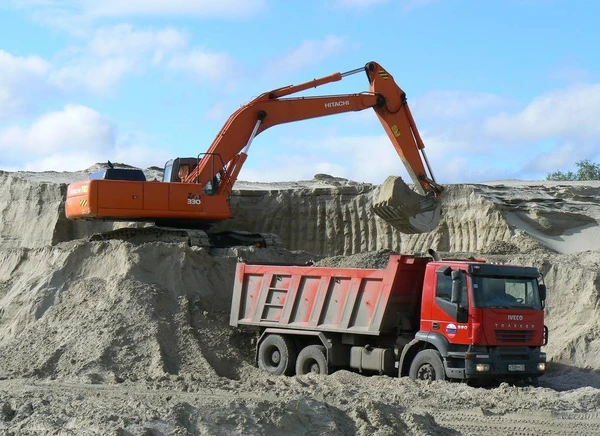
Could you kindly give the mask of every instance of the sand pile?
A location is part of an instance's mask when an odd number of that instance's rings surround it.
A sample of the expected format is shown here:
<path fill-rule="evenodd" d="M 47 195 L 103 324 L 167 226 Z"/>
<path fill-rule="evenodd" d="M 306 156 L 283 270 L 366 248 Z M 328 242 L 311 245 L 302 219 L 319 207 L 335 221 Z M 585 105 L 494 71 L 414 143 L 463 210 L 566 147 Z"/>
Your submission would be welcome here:
<path fill-rule="evenodd" d="M 1 173 L 0 178 L 0 429 L 3 434 L 69 434 L 224 434 L 417 434 L 594 434 L 600 424 L 600 332 L 599 325 L 600 255 L 593 236 L 599 220 L 600 184 L 513 184 L 451 185 L 443 204 L 445 219 L 440 228 L 428 234 L 407 237 L 386 228 L 368 209 L 377 187 L 324 176 L 305 182 L 278 184 L 242 184 L 232 200 L 240 218 L 224 225 L 280 233 L 288 247 L 307 251 L 236 249 L 210 251 L 165 243 L 89 242 L 79 238 L 113 225 L 65 221 L 62 205 L 66 184 L 85 175 L 69 173 Z M 253 366 L 252 330 L 230 328 L 228 322 L 236 259 L 289 263 L 316 260 L 319 265 L 376 268 L 385 267 L 389 253 L 424 253 L 430 247 L 445 254 L 484 255 L 493 260 L 539 267 L 550 290 L 546 310 L 551 342 L 546 349 L 552 365 L 540 388 L 502 386 L 491 390 L 471 388 L 459 383 L 422 383 L 388 377 L 364 377 L 344 370 L 329 376 L 268 377 Z"/>
<path fill-rule="evenodd" d="M 238 332 L 227 327 L 235 261 L 238 255 L 258 260 L 261 254 L 251 250 L 240 253 L 234 251 L 222 256 L 211 256 L 203 250 L 178 245 L 157 243 L 137 245 L 112 241 L 93 243 L 77 241 L 39 249 L 12 249 L 3 251 L 0 261 L 0 377 L 31 376 L 51 379 L 70 377 L 99 383 L 162 377 L 166 374 L 237 377 L 247 358 L 246 349 L 232 345 Z M 289 255 L 272 252 L 269 259 L 288 261 Z"/>
<path fill-rule="evenodd" d="M 293 253 L 282 249 L 272 250 L 236 249 L 207 251 L 182 245 L 159 243 L 130 244 L 117 241 L 99 242 L 74 241 L 40 249 L 6 249 L 0 261 L 0 334 L 0 376 L 83 377 L 100 382 L 111 382 L 127 379 L 157 378 L 166 375 L 213 375 L 237 378 L 251 359 L 249 336 L 229 327 L 228 320 L 236 259 L 240 256 L 250 261 L 286 262 L 303 262 L 316 258 L 305 252 Z M 550 290 L 546 310 L 546 320 L 552 340 L 547 348 L 549 358 L 575 367 L 600 370 L 600 332 L 597 326 L 599 303 L 599 252 L 565 256 L 497 255 L 487 256 L 493 261 L 538 266 Z M 316 261 L 318 266 L 385 268 L 391 250 L 381 250 L 349 256 L 335 256 Z"/>
<path fill-rule="evenodd" d="M 550 252 L 569 253 L 600 249 L 600 182 L 529 182 L 507 181 L 465 185 L 447 185 L 442 204 L 442 221 L 434 231 L 418 235 L 404 235 L 389 226 L 371 211 L 372 200 L 377 197 L 379 186 L 317 174 L 313 180 L 284 183 L 257 183 L 237 182 L 230 204 L 236 218 L 216 225 L 216 230 L 230 229 L 277 233 L 285 243 L 286 248 L 331 256 L 386 249 L 402 252 L 425 252 L 431 247 L 450 252 Z M 88 175 L 104 165 L 98 164 L 84 171 L 73 173 L 0 173 L 0 246 L 35 247 L 79 238 L 127 224 L 91 222 L 75 222 L 65 219 L 62 204 L 67 182 L 87 179 Z M 160 171 L 154 167 L 144 170 L 148 179 L 160 177 Z"/>
<path fill-rule="evenodd" d="M 364 377 L 344 370 L 329 376 L 269 377 L 252 366 L 252 332 L 232 329 L 228 324 L 233 272 L 238 256 L 251 261 L 306 262 L 312 255 L 278 250 L 231 249 L 212 252 L 173 244 L 76 241 L 38 249 L 5 249 L 0 266 L 0 288 L 2 315 L 0 350 L 0 371 L 1 413 L 0 429 L 8 434 L 50 433 L 69 429 L 78 434 L 215 434 L 219 435 L 240 434 L 400 434 L 419 435 L 442 434 L 555 434 L 593 434 L 600 422 L 596 406 L 600 400 L 600 383 L 594 374 L 561 367 L 558 373 L 542 380 L 543 388 L 520 388 L 503 385 L 490 391 L 453 383 L 422 383 L 388 377 Z M 373 267 L 385 264 L 389 249 L 346 257 L 325 258 L 317 263 L 351 267 Z M 555 280 L 554 286 L 574 277 L 571 264 L 563 271 L 546 258 L 547 280 Z M 579 271 L 580 291 L 591 299 L 595 280 Z M 558 300 L 549 300 L 548 312 L 552 313 Z M 563 299 L 575 299 L 572 291 Z M 558 393 L 555 389 L 576 389 Z M 573 264 L 584 259 L 572 258 Z"/>

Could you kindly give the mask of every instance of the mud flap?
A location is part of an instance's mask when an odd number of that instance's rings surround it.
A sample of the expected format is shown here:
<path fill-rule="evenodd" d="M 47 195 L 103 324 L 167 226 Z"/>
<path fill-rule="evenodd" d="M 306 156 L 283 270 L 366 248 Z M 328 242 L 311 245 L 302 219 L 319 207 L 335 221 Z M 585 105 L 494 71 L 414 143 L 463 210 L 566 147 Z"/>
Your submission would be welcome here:
<path fill-rule="evenodd" d="M 434 230 L 439 225 L 441 210 L 441 203 L 437 198 L 424 196 L 414 191 L 403 181 L 401 177 L 393 176 L 389 176 L 380 187 L 375 199 L 372 209 L 374 213 L 384 220 L 390 225 L 403 233 L 410 234 L 426 233 Z"/>

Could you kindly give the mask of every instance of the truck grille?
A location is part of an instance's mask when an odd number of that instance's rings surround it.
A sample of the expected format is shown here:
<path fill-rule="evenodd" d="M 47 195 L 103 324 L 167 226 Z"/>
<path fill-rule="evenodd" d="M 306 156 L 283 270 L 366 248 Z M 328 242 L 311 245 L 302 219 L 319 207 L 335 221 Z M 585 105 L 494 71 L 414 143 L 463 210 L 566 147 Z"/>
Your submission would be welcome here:
<path fill-rule="evenodd" d="M 533 337 L 533 330 L 495 330 L 495 338 L 497 342 L 511 342 L 526 343 L 531 341 Z"/>
<path fill-rule="evenodd" d="M 523 354 L 524 355 L 516 354 L 511 354 L 507 355 L 501 354 L 500 356 L 500 360 L 503 361 L 525 361 L 529 359 L 529 355 Z"/>

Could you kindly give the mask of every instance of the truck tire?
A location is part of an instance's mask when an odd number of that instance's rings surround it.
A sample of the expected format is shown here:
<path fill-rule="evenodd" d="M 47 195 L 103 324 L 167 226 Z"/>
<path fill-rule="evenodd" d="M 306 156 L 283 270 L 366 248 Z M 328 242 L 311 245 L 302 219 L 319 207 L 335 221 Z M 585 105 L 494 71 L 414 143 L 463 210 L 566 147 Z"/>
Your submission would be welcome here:
<path fill-rule="evenodd" d="M 296 374 L 301 375 L 310 373 L 321 374 L 328 374 L 328 366 L 325 347 L 321 345 L 309 345 L 301 350 L 296 361 Z"/>
<path fill-rule="evenodd" d="M 292 375 L 296 359 L 296 352 L 294 344 L 288 337 L 279 335 L 271 334 L 266 337 L 261 343 L 258 350 L 258 367 L 263 370 L 272 375 Z"/>
<path fill-rule="evenodd" d="M 437 350 L 427 349 L 417 353 L 410 366 L 409 373 L 409 377 L 414 380 L 429 380 L 433 381 L 438 380 L 446 380 L 446 374 L 440 353 Z"/>

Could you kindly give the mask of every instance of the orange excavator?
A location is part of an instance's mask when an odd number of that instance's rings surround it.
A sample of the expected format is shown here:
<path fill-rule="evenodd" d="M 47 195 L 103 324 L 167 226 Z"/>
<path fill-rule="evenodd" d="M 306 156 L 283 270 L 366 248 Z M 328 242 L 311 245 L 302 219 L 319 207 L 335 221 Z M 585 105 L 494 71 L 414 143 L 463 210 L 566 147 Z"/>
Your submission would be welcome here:
<path fill-rule="evenodd" d="M 162 181 L 147 181 L 142 170 L 110 167 L 90 175 L 89 180 L 72 183 L 67 187 L 66 216 L 70 219 L 139 222 L 154 223 L 148 227 L 124 228 L 96 235 L 92 239 L 126 238 L 143 233 L 158 238 L 182 238 L 192 245 L 209 246 L 227 246 L 243 244 L 265 246 L 280 245 L 277 235 L 242 232 L 211 233 L 210 228 L 216 223 L 233 217 L 229 202 L 233 186 L 247 157 L 250 146 L 257 135 L 275 125 L 354 111 L 374 110 L 413 181 L 416 192 L 412 190 L 398 177 L 389 177 L 382 185 L 373 205 L 373 212 L 403 233 L 420 233 L 433 230 L 439 221 L 442 187 L 435 182 L 424 151 L 424 145 L 409 109 L 404 91 L 397 86 L 391 74 L 376 62 L 369 62 L 363 67 L 343 73 L 337 73 L 297 85 L 293 85 L 266 92 L 244 105 L 231 115 L 206 152 L 194 157 L 172 159 L 165 164 Z M 362 93 L 288 98 L 284 97 L 342 79 L 365 71 L 371 88 Z"/>

